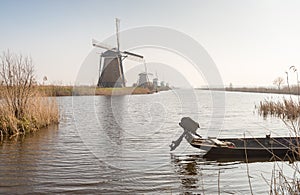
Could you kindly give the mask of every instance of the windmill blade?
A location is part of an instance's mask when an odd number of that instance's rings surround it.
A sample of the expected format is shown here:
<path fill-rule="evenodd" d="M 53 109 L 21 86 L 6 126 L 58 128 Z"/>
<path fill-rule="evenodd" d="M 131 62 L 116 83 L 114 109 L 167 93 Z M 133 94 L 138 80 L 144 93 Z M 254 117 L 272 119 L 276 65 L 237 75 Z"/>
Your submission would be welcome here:
<path fill-rule="evenodd" d="M 138 58 L 143 59 L 144 57 L 140 55 L 130 52 L 126 51 L 123 51 L 125 52 L 121 52 L 127 55 L 133 56 Z"/>
<path fill-rule="evenodd" d="M 100 42 L 94 39 L 92 39 L 92 45 L 95 47 L 97 47 L 108 50 L 113 50 L 114 48 L 110 46 Z"/>
<path fill-rule="evenodd" d="M 143 61 L 143 59 L 132 55 L 127 55 L 125 54 L 126 59 L 138 62 L 142 63 Z"/>
<path fill-rule="evenodd" d="M 120 51 L 120 44 L 119 33 L 120 23 L 120 19 L 116 18 L 115 17 L 116 23 L 116 31 L 117 45 L 117 51 Z"/>

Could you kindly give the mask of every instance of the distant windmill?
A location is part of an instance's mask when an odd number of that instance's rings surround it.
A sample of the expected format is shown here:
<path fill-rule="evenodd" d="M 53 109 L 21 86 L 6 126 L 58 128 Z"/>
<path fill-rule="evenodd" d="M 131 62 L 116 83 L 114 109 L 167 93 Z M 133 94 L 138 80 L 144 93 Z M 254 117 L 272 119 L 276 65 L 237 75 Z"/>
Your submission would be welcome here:
<path fill-rule="evenodd" d="M 138 75 L 139 77 L 137 82 L 137 86 L 142 87 L 149 87 L 150 83 L 149 77 L 147 76 L 152 75 L 153 75 L 152 73 L 148 73 L 147 68 L 146 62 L 144 60 L 144 68 L 145 68 L 144 72 L 142 72 Z"/>
<path fill-rule="evenodd" d="M 121 51 L 120 48 L 120 42 L 119 33 L 120 21 L 117 17 L 116 20 L 116 30 L 117 46 L 116 48 L 108 46 L 93 39 L 91 44 L 95 47 L 100 47 L 98 48 L 106 49 L 106 51 L 101 54 L 100 57 L 99 73 L 99 77 L 97 85 L 99 87 L 109 88 L 114 87 L 124 87 L 126 86 L 124 74 L 123 63 L 122 63 L 125 58 L 130 57 L 131 60 L 135 60 L 138 61 L 143 59 L 143 56 L 133 53 L 126 51 Z"/>

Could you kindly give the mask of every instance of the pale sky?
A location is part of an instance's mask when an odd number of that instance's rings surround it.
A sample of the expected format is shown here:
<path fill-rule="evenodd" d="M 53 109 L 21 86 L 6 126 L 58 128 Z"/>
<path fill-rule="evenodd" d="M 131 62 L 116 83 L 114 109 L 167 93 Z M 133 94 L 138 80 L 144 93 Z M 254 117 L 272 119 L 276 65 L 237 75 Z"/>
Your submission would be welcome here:
<path fill-rule="evenodd" d="M 235 86 L 271 86 L 274 79 L 279 76 L 285 77 L 285 71 L 294 64 L 300 71 L 300 1 L 296 0 L 279 1 L 275 0 L 219 0 L 195 1 L 153 0 L 149 1 L 131 0 L 114 1 L 100 0 L 28 0 L 24 1 L 12 0 L 0 0 L 0 52 L 9 49 L 14 52 L 31 55 L 36 65 L 37 74 L 39 81 L 46 75 L 51 83 L 73 84 L 85 59 L 93 49 L 91 42 L 92 37 L 101 41 L 115 34 L 114 18 L 121 18 L 121 30 L 126 30 L 137 27 L 148 26 L 158 26 L 171 28 L 188 35 L 202 45 L 215 63 L 226 86 L 231 83 Z"/>

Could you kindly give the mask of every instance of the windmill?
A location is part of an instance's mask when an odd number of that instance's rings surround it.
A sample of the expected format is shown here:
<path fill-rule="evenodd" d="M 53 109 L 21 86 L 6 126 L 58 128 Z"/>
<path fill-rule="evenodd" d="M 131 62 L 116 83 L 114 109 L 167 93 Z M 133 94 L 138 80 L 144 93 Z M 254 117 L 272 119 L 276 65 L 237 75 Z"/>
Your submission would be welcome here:
<path fill-rule="evenodd" d="M 132 60 L 139 61 L 143 59 L 143 56 L 131 52 L 125 51 L 121 51 L 120 48 L 120 42 L 119 33 L 120 21 L 117 17 L 116 20 L 116 35 L 117 45 L 116 47 L 112 47 L 99 42 L 94 39 L 92 41 L 92 45 L 95 47 L 101 48 L 106 50 L 105 52 L 101 53 L 100 57 L 99 72 L 99 77 L 97 85 L 99 87 L 107 88 L 118 87 L 125 87 L 126 85 L 124 74 L 123 64 L 123 60 L 128 57 Z"/>
<path fill-rule="evenodd" d="M 144 68 L 145 68 L 144 72 L 142 72 L 138 75 L 139 77 L 137 82 L 137 86 L 147 88 L 145 87 L 150 87 L 150 84 L 149 75 L 153 75 L 152 73 L 148 73 L 147 68 L 146 62 L 144 60 Z"/>

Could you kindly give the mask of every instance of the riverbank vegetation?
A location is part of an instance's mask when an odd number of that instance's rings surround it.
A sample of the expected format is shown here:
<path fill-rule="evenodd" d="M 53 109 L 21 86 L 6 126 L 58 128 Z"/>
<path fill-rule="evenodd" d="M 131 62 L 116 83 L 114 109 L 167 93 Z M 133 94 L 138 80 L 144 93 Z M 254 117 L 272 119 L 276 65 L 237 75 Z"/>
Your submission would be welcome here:
<path fill-rule="evenodd" d="M 0 79 L 1 83 L 0 100 L 0 135 L 2 139 L 5 136 L 14 136 L 38 130 L 42 128 L 59 122 L 59 109 L 55 98 L 45 97 L 45 94 L 38 90 L 35 80 L 33 60 L 30 57 L 13 54 L 8 51 L 1 54 L 0 59 Z"/>
<path fill-rule="evenodd" d="M 260 101 L 259 111 L 261 115 L 265 117 L 270 116 L 278 117 L 284 121 L 288 122 L 293 123 L 300 117 L 300 102 L 292 99 L 288 99 L 284 98 L 281 100 L 275 101 L 265 100 L 261 102 Z"/>
<path fill-rule="evenodd" d="M 216 88 L 198 88 L 196 89 L 205 90 L 209 90 L 222 91 L 241 92 L 261 93 L 266 93 L 283 94 L 300 95 L 300 88 L 296 85 L 292 86 L 286 86 L 278 88 L 270 87 L 234 87 Z"/>
<path fill-rule="evenodd" d="M 265 100 L 260 103 L 259 108 L 259 112 L 264 118 L 269 116 L 273 117 L 277 117 L 283 121 L 290 131 L 291 136 L 296 136 L 294 137 L 299 138 L 296 144 L 291 143 L 291 147 L 293 147 L 297 156 L 294 156 L 295 159 L 290 159 L 289 167 L 293 168 L 294 172 L 292 176 L 285 174 L 283 170 L 282 166 L 278 165 L 274 166 L 271 179 L 269 183 L 270 189 L 270 195 L 287 194 L 299 194 L 300 190 L 300 182 L 299 178 L 300 172 L 297 161 L 300 157 L 300 102 L 299 98 L 290 96 L 289 98 L 285 98 L 276 100 Z M 289 94 L 299 94 L 299 83 L 296 87 L 290 88 L 288 84 L 287 89 L 284 90 Z M 278 86 L 278 90 L 282 91 Z"/>
<path fill-rule="evenodd" d="M 101 88 L 94 86 L 69 86 L 49 85 L 37 85 L 36 87 L 38 91 L 45 95 L 46 96 L 50 97 L 59 96 L 87 96 L 94 95 L 99 96 L 97 95 L 110 96 L 128 95 L 149 94 L 155 93 L 157 92 L 171 90 L 169 87 L 161 87 L 156 90 L 152 90 L 148 88 L 140 87 L 135 87 L 113 88 Z"/>
<path fill-rule="evenodd" d="M 259 109 L 259 113 L 264 117 L 273 116 L 271 117 L 276 117 L 280 118 L 289 129 L 291 136 L 295 136 L 295 137 L 299 138 L 296 144 L 291 143 L 291 147 L 293 147 L 297 156 L 294 156 L 294 159 L 290 159 L 289 167 L 293 168 L 294 172 L 292 177 L 285 174 L 282 167 L 277 164 L 277 166 L 274 165 L 274 168 L 272 172 L 272 176 L 271 180 L 269 184 L 270 188 L 270 195 L 287 194 L 299 194 L 300 190 L 300 182 L 299 178 L 300 172 L 298 165 L 298 163 L 293 163 L 300 158 L 300 104 L 299 99 L 287 99 L 283 98 L 285 99 L 274 101 L 270 100 L 266 100 L 260 103 Z"/>
<path fill-rule="evenodd" d="M 93 86 L 67 86 L 43 85 L 39 85 L 36 89 L 46 96 L 79 96 L 99 95 L 103 95 L 107 96 L 116 95 L 147 94 L 149 94 L 154 93 L 147 88 L 136 87 L 136 88 L 132 87 L 120 88 L 100 88 Z"/>

